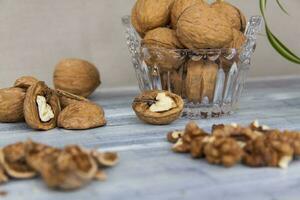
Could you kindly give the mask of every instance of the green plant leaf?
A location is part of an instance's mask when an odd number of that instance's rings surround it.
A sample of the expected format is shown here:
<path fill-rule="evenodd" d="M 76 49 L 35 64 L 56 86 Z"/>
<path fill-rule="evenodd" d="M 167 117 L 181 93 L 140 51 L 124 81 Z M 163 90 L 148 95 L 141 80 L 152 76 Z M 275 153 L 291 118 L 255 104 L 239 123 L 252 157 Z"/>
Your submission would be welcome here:
<path fill-rule="evenodd" d="M 280 8 L 285 14 L 289 15 L 289 14 L 285 8 L 284 7 L 279 0 L 276 0 L 277 3 Z"/>
<path fill-rule="evenodd" d="M 265 15 L 265 11 L 267 3 L 267 0 L 259 0 L 260 8 L 263 18 L 264 18 L 266 31 L 267 37 L 270 43 L 275 50 L 282 56 L 286 59 L 297 64 L 300 64 L 300 58 L 290 50 L 274 35 L 269 28 L 267 24 L 267 21 Z"/>

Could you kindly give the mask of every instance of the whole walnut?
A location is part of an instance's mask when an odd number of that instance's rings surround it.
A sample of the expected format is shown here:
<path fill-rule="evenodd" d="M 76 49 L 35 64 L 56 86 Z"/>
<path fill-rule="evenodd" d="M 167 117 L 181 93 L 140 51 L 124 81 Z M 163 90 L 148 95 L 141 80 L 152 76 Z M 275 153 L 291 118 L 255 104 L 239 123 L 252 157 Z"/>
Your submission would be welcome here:
<path fill-rule="evenodd" d="M 213 100 L 214 96 L 215 87 L 217 78 L 218 69 L 218 65 L 210 61 L 202 61 L 204 60 L 196 61 L 190 60 L 187 64 L 187 74 L 185 84 L 186 90 L 186 94 L 189 101 L 196 103 L 202 103 L 200 102 L 204 99 L 203 98 L 207 97 L 210 103 Z"/>
<path fill-rule="evenodd" d="M 186 47 L 193 50 L 209 48 L 222 48 L 227 45 L 232 41 L 233 37 L 232 28 L 227 19 L 226 19 L 219 14 L 215 9 L 211 8 L 204 4 L 196 4 L 188 8 L 183 12 L 178 21 L 177 26 L 177 36 L 180 42 Z"/>
<path fill-rule="evenodd" d="M 170 13 L 174 0 L 137 0 L 132 10 L 131 20 L 134 27 L 137 31 L 142 36 L 148 31 L 156 28 L 165 26 L 169 23 L 170 19 Z"/>
<path fill-rule="evenodd" d="M 242 47 L 245 43 L 246 41 L 246 37 L 242 32 L 235 29 L 233 29 L 233 39 L 229 44 L 224 47 L 227 48 L 232 48 L 236 49 L 238 53 L 240 53 L 242 49 Z M 224 57 L 220 57 L 220 59 L 221 65 L 226 73 L 227 73 L 231 70 L 230 69 L 234 63 L 234 62 L 238 62 L 239 57 L 238 55 L 240 54 L 236 54 L 232 59 L 227 59 Z"/>
<path fill-rule="evenodd" d="M 199 3 L 200 4 L 207 4 L 202 0 L 175 0 L 174 4 L 171 11 L 171 24 L 173 29 L 176 29 L 178 20 L 182 13 L 189 7 Z"/>
<path fill-rule="evenodd" d="M 54 85 L 56 89 L 60 89 L 71 93 L 80 96 L 87 97 L 101 84 L 99 71 L 95 66 L 87 61 L 79 59 L 64 59 L 58 63 L 55 69 L 53 79 Z"/>
<path fill-rule="evenodd" d="M 15 122 L 24 121 L 23 106 L 26 93 L 24 89 L 20 88 L 6 88 L 4 89 L 0 89 L 0 122 Z"/>
<path fill-rule="evenodd" d="M 184 62 L 184 58 L 180 54 L 177 49 L 183 48 L 182 44 L 178 41 L 175 31 L 168 28 L 157 28 L 150 31 L 149 30 L 142 41 L 143 48 L 144 46 L 149 54 L 150 55 L 144 55 L 145 60 L 148 65 L 152 67 L 156 65 L 161 69 L 159 70 L 164 70 L 168 71 L 169 70 L 176 69 Z"/>
<path fill-rule="evenodd" d="M 238 50 L 240 50 L 240 48 L 244 45 L 246 41 L 246 37 L 242 32 L 235 29 L 233 29 L 233 40 L 227 45 L 229 46 L 224 46 L 230 48 L 234 48 Z"/>
<path fill-rule="evenodd" d="M 235 29 L 239 31 L 244 31 L 246 27 L 246 19 L 243 13 L 236 7 L 227 2 L 219 0 L 218 1 L 213 3 L 211 6 L 213 8 L 225 18 L 229 21 L 231 26 Z"/>

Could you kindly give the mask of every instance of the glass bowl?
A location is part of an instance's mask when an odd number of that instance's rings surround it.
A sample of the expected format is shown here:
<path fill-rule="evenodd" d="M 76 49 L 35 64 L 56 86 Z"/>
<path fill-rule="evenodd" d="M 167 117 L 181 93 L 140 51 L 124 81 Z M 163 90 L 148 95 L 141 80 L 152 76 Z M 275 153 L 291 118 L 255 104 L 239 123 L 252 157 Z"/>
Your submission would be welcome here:
<path fill-rule="evenodd" d="M 126 29 L 126 39 L 138 82 L 139 87 L 141 91 L 157 89 L 160 90 L 167 90 L 182 96 L 185 102 L 185 109 L 182 115 L 192 119 L 216 117 L 233 113 L 238 107 L 239 99 L 244 88 L 246 76 L 251 64 L 251 58 L 254 52 L 256 45 L 256 37 L 261 28 L 263 20 L 261 16 L 251 16 L 245 32 L 246 41 L 240 49 L 230 49 L 226 48 L 220 49 L 201 49 L 197 50 L 181 49 L 168 49 L 152 46 L 150 50 L 142 45 L 142 40 L 131 24 L 130 16 L 126 16 L 122 18 L 122 22 Z"/>

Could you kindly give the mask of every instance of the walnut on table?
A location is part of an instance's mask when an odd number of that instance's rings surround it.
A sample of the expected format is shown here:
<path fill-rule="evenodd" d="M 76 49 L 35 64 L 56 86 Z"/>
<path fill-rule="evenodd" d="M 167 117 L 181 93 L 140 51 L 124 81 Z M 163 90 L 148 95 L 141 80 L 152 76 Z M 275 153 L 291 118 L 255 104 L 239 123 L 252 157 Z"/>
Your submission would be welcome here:
<path fill-rule="evenodd" d="M 274 167 L 287 168 L 289 163 L 293 158 L 293 155 L 294 151 L 291 145 L 288 143 L 280 140 L 280 138 L 274 138 L 270 136 L 263 136 L 259 137 L 254 140 L 248 142 L 244 149 L 245 155 L 243 159 L 243 163 L 249 166 L 254 167 L 261 167 L 265 166 Z"/>
<path fill-rule="evenodd" d="M 237 141 L 231 138 L 227 137 L 214 137 L 214 139 L 210 142 L 205 145 L 204 152 L 207 161 L 212 164 L 224 165 L 226 167 L 231 167 L 237 163 L 241 160 L 243 155 L 243 151 Z"/>
<path fill-rule="evenodd" d="M 262 135 L 264 133 L 255 130 L 249 127 L 244 127 L 234 124 L 230 125 L 226 125 L 221 124 L 217 125 L 214 125 L 212 128 L 212 134 L 217 137 L 229 137 L 234 139 L 240 142 L 246 142 L 250 140 L 253 140 L 258 137 Z"/>
<path fill-rule="evenodd" d="M 208 132 L 207 134 L 203 129 L 199 128 L 197 124 L 196 123 L 192 121 L 193 122 L 188 123 L 186 126 L 182 136 L 178 139 L 176 143 L 173 145 L 172 150 L 179 153 L 186 153 L 190 152 L 191 148 L 192 140 L 193 142 L 196 138 L 208 136 Z M 170 139 L 169 140 L 170 142 Z"/>

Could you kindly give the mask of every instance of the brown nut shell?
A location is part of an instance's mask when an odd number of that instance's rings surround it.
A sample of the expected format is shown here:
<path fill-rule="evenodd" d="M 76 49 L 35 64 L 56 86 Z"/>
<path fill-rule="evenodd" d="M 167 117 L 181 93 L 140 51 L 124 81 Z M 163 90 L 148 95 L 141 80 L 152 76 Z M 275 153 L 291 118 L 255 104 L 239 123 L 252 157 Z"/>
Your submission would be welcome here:
<path fill-rule="evenodd" d="M 186 85 L 186 94 L 189 101 L 196 103 L 200 103 L 206 97 L 207 97 L 209 102 L 213 101 L 216 81 L 217 77 L 218 69 L 218 65 L 212 62 L 208 61 L 194 61 L 190 60 L 187 65 L 187 73 L 185 87 Z"/>
<path fill-rule="evenodd" d="M 156 28 L 156 29 L 149 31 L 145 36 L 142 42 L 143 47 L 147 49 L 149 56 L 145 56 L 145 60 L 148 65 L 152 67 L 157 66 L 159 67 L 161 71 L 166 71 L 176 69 L 184 62 L 184 58 L 180 54 L 177 49 L 183 48 L 182 44 L 181 44 L 177 38 L 176 33 L 174 30 L 167 28 Z"/>
<path fill-rule="evenodd" d="M 156 28 L 165 26 L 169 23 L 170 19 L 170 13 L 174 0 L 137 0 L 132 10 L 132 23 L 136 30 L 142 35 L 146 33 L 148 31 Z"/>
<path fill-rule="evenodd" d="M 43 82 L 40 81 L 28 88 L 25 99 L 24 104 L 24 114 L 25 120 L 28 125 L 29 126 L 34 129 L 41 130 L 47 130 L 55 128 L 58 116 L 61 110 L 59 99 L 56 93 L 51 89 Z M 37 96 L 41 96 L 45 97 L 47 104 L 49 104 L 53 112 L 54 116 L 54 117 L 47 122 L 42 122 L 40 118 L 37 103 Z"/>
<path fill-rule="evenodd" d="M 172 8 L 171 13 L 171 24 L 173 29 L 176 30 L 178 20 L 183 12 L 188 8 L 196 4 L 202 4 L 206 3 L 202 0 L 175 0 L 175 1 Z"/>
<path fill-rule="evenodd" d="M 23 121 L 24 119 L 23 111 L 23 107 L 25 96 L 25 90 L 20 88 L 7 88 L 5 89 L 0 89 L 0 122 L 16 122 Z"/>
<path fill-rule="evenodd" d="M 19 142 L 11 145 L 9 145 L 0 150 L 0 162 L 7 174 L 11 177 L 20 179 L 24 179 L 31 178 L 37 175 L 37 174 L 26 162 L 26 144 L 24 143 Z"/>
<path fill-rule="evenodd" d="M 81 101 L 83 102 L 78 102 L 70 105 L 65 108 L 59 115 L 57 123 L 58 123 L 58 126 L 67 129 L 79 130 L 100 127 L 106 125 L 106 121 L 102 107 L 93 103 L 89 102 L 87 102 Z"/>
<path fill-rule="evenodd" d="M 15 81 L 14 86 L 15 87 L 17 87 L 22 88 L 26 90 L 32 85 L 36 84 L 39 80 L 34 77 L 30 76 L 23 76 L 19 78 Z"/>
<path fill-rule="evenodd" d="M 213 8 L 225 18 L 230 22 L 231 27 L 239 31 L 240 31 L 244 32 L 246 27 L 246 18 L 242 12 L 236 7 L 227 2 L 223 1 L 218 1 L 211 4 L 212 9 Z"/>
<path fill-rule="evenodd" d="M 193 50 L 211 48 L 222 48 L 231 42 L 233 37 L 232 30 L 230 25 L 227 20 L 222 17 L 217 11 L 211 8 L 204 4 L 195 4 L 184 11 L 180 17 L 177 24 L 177 36 L 180 42 L 186 47 Z"/>
<path fill-rule="evenodd" d="M 83 101 L 84 102 L 89 102 L 89 100 L 81 96 L 76 95 L 62 90 L 57 89 L 56 92 L 59 98 L 61 107 L 63 109 L 69 105 L 75 103 Z"/>
<path fill-rule="evenodd" d="M 119 161 L 118 154 L 114 152 L 99 152 L 95 150 L 91 152 L 91 155 L 97 163 L 99 167 L 110 167 L 115 166 L 118 162 Z"/>
<path fill-rule="evenodd" d="M 97 165 L 93 158 L 89 154 L 89 153 L 77 146 L 67 146 L 62 150 L 35 143 L 31 143 L 31 144 L 28 148 L 27 155 L 28 153 L 27 162 L 30 163 L 34 168 L 34 169 L 40 173 L 43 179 L 49 187 L 67 190 L 77 189 L 85 185 L 91 181 L 95 176 L 97 172 Z"/>
<path fill-rule="evenodd" d="M 184 104 L 184 103 L 181 97 L 177 95 L 167 91 L 162 91 L 153 90 L 149 91 L 146 91 L 136 97 L 132 105 L 132 107 L 136 114 L 139 119 L 147 123 L 155 125 L 164 125 L 172 123 L 174 121 L 180 117 L 183 110 Z M 177 106 L 167 111 L 161 112 L 151 112 L 150 109 L 150 105 L 145 101 L 150 100 L 155 100 L 159 92 L 164 92 L 167 96 L 172 98 L 176 105 Z"/>
<path fill-rule="evenodd" d="M 88 97 L 101 83 L 100 79 L 100 75 L 98 69 L 92 64 L 87 61 L 79 59 L 64 59 L 58 63 L 55 69 L 54 74 L 53 80 L 55 88 L 63 90 L 79 96 Z"/>

